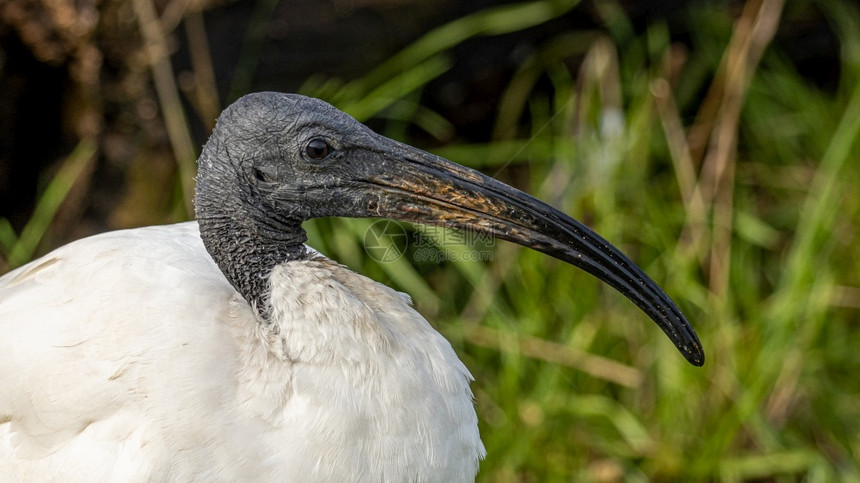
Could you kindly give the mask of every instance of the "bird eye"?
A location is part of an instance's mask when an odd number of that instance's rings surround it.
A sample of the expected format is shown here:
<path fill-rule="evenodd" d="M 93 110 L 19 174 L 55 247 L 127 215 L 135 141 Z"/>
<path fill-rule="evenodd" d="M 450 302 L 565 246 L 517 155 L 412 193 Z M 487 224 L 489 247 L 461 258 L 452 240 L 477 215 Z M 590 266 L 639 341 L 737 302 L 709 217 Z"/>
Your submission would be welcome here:
<path fill-rule="evenodd" d="M 331 149 L 330 145 L 326 141 L 316 138 L 309 141 L 306 147 L 306 152 L 308 156 L 312 159 L 317 160 L 323 159 L 330 153 Z"/>

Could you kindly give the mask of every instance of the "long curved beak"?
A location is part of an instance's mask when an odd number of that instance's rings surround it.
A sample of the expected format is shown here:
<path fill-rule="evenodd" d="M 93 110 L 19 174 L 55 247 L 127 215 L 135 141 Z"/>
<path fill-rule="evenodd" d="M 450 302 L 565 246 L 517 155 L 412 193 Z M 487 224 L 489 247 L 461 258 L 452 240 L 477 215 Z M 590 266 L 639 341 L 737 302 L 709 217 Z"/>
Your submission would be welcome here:
<path fill-rule="evenodd" d="M 691 364 L 701 366 L 704 362 L 704 352 L 695 332 L 676 305 L 661 288 L 625 255 L 586 226 L 556 209 L 529 195 L 480 173 L 404 144 L 379 136 L 376 152 L 378 162 L 361 178 L 367 193 L 372 193 L 367 212 L 372 216 L 477 231 L 531 248 L 581 268 L 622 293 L 653 319 Z"/>

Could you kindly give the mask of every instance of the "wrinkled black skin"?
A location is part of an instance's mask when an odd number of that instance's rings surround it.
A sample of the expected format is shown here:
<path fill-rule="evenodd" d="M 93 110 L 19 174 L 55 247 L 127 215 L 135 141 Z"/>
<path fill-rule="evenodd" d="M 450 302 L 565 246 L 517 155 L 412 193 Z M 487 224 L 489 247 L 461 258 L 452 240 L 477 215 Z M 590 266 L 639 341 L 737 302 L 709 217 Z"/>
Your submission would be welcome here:
<path fill-rule="evenodd" d="M 250 94 L 238 100 L 223 112 L 199 159 L 195 204 L 198 221 L 205 246 L 232 285 L 264 314 L 267 310 L 268 275 L 276 264 L 305 257 L 304 241 L 308 238 L 300 223 L 314 217 L 335 216 L 352 211 L 363 212 L 358 206 L 360 198 L 351 196 L 332 196 L 334 187 L 343 185 L 343 178 L 353 164 L 350 158 L 358 154 L 348 147 L 357 143 L 367 143 L 369 130 L 327 104 L 299 96 L 273 93 Z M 335 150 L 323 161 L 310 159 L 304 149 L 308 141 L 315 138 L 324 138 Z"/>
<path fill-rule="evenodd" d="M 267 318 L 267 277 L 276 264 L 305 258 L 303 221 L 321 216 L 378 217 L 476 230 L 538 250 L 586 270 L 624 294 L 655 321 L 692 365 L 703 365 L 704 354 L 696 334 L 675 304 L 646 274 L 617 249 L 582 224 L 537 199 L 482 174 L 376 134 L 347 115 L 322 101 L 291 94 L 261 93 L 244 96 L 224 111 L 200 158 L 196 197 L 197 216 L 204 244 L 231 284 Z M 331 148 L 325 159 L 312 159 L 306 148 L 312 139 L 323 139 Z"/>

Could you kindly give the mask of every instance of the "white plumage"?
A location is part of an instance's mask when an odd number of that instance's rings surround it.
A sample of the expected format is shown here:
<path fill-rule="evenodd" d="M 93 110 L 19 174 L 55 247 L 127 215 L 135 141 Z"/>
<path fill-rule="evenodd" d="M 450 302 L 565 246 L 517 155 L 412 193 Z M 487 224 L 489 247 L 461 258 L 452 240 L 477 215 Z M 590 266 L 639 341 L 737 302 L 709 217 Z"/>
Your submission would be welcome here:
<path fill-rule="evenodd" d="M 74 242 L 0 278 L 0 456 L 0 481 L 147 481 L 165 479 L 175 481 L 379 481 L 380 476 L 391 481 L 420 480 L 419 475 L 434 475 L 433 481 L 464 481 L 473 478 L 483 453 L 469 384 L 471 377 L 448 343 L 411 306 L 407 296 L 352 272 L 320 255 L 280 266 L 272 274 L 273 325 L 260 325 L 248 304 L 225 279 L 202 245 L 195 221 L 176 225 L 111 232 Z M 117 302 L 129 308 L 118 312 Z"/>

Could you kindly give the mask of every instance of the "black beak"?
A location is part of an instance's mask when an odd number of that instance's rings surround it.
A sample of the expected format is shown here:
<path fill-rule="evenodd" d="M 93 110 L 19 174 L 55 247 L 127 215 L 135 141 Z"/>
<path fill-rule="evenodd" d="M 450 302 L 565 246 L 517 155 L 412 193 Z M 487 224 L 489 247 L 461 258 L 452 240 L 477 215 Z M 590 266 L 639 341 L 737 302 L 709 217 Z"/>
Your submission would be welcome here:
<path fill-rule="evenodd" d="M 581 268 L 621 292 L 654 320 L 692 365 L 701 366 L 704 362 L 704 352 L 695 332 L 675 304 L 661 288 L 625 255 L 583 224 L 533 197 L 480 173 L 403 144 L 378 136 L 375 163 L 361 180 L 368 198 L 367 214 L 374 216 L 481 232 L 531 248 Z"/>

